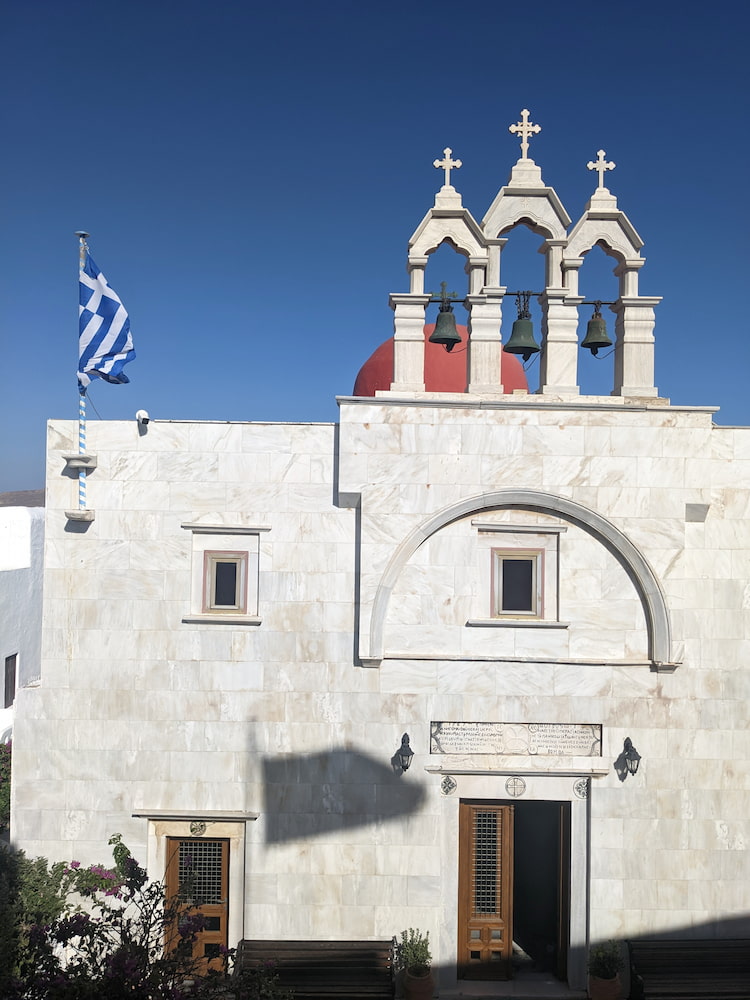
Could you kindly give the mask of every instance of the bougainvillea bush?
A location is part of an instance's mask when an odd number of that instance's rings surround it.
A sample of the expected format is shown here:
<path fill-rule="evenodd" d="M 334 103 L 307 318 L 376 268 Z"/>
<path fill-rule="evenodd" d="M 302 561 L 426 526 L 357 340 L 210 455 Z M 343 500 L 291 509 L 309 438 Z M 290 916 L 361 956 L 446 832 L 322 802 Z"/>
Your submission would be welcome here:
<path fill-rule="evenodd" d="M 0 972 L 0 996 L 5 1000 L 195 1000 L 219 996 L 231 1000 L 277 1000 L 288 995 L 280 990 L 272 967 L 230 978 L 232 952 L 225 949 L 223 970 L 202 973 L 192 956 L 194 939 L 204 926 L 200 910 L 167 898 L 163 883 L 150 881 L 117 834 L 110 839 L 115 864 L 109 868 L 100 865 L 82 866 L 76 861 L 48 868 L 43 858 L 31 863 L 25 862 L 26 874 L 19 877 L 17 869 L 5 883 L 5 910 L 3 900 L 3 882 L 0 876 L 0 949 L 6 949 L 5 973 Z M 43 882 L 42 871 L 48 873 L 44 893 L 28 891 L 30 870 Z M 13 922 L 8 936 L 9 914 Z"/>
<path fill-rule="evenodd" d="M 12 743 L 9 741 L 0 745 L 0 834 L 9 829 L 10 823 L 10 805 L 11 771 Z"/>

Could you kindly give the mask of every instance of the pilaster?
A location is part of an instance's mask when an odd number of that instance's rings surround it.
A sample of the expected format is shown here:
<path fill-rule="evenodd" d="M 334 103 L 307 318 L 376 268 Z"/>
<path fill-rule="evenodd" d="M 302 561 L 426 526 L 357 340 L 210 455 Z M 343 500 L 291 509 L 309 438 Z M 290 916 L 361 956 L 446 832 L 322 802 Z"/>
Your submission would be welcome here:
<path fill-rule="evenodd" d="M 428 256 L 420 256 L 410 255 L 407 264 L 407 271 L 410 277 L 410 294 L 415 294 L 419 295 L 424 294 L 424 283 L 425 271 L 428 260 Z"/>
<path fill-rule="evenodd" d="M 469 313 L 468 361 L 467 365 L 468 381 L 468 392 L 473 393 L 504 393 L 504 388 L 501 379 L 501 341 L 502 302 L 506 289 L 501 288 L 479 295 L 471 295 L 464 301 Z"/>
<path fill-rule="evenodd" d="M 654 308 L 661 301 L 661 297 L 622 296 L 610 308 L 616 315 L 615 329 L 616 335 L 613 395 L 644 397 L 658 397 L 658 391 L 654 384 L 654 340 L 653 331 L 655 323 Z"/>
<path fill-rule="evenodd" d="M 394 312 L 394 371 L 390 390 L 400 392 L 425 392 L 424 369 L 424 337 L 425 311 L 430 296 L 423 294 L 392 294 L 389 298 L 389 303 Z"/>
<path fill-rule="evenodd" d="M 543 316 L 543 335 L 544 339 L 540 363 L 540 390 L 542 394 L 565 395 L 578 395 L 580 391 L 577 381 L 578 341 L 577 329 L 578 323 L 577 299 L 571 303 L 567 302 L 568 293 L 566 289 L 547 288 L 540 298 Z"/>

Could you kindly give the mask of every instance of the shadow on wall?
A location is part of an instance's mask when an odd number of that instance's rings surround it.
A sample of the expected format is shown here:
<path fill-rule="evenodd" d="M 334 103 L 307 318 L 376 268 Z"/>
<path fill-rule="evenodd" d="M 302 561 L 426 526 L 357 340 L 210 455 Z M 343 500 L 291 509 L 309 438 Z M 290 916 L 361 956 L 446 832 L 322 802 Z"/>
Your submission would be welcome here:
<path fill-rule="evenodd" d="M 364 826 L 408 815 L 418 810 L 425 797 L 424 789 L 406 776 L 363 754 L 348 749 L 313 754 L 277 756 L 263 760 L 264 813 L 266 818 L 266 837 L 268 844 L 293 841 L 354 827 Z"/>

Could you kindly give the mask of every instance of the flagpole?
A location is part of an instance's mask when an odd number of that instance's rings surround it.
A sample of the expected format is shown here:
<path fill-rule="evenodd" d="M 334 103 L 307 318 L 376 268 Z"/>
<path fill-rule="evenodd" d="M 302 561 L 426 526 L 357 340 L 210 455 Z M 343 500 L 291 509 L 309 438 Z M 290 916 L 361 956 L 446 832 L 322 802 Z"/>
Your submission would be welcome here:
<path fill-rule="evenodd" d="M 79 431 L 78 440 L 79 446 L 78 451 L 79 455 L 84 455 L 86 451 L 86 389 L 79 384 Z M 89 234 L 83 231 L 78 231 L 74 234 L 79 238 L 79 275 L 83 271 L 86 261 L 87 245 L 86 240 Z M 79 493 L 79 510 L 86 510 L 86 469 L 81 465 L 78 475 Z"/>

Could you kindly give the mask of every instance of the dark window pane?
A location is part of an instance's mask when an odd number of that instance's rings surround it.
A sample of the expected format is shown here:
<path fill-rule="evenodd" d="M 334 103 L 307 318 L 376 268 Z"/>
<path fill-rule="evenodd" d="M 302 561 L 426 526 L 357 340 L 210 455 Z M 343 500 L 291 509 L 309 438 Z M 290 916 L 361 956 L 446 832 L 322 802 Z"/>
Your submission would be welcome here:
<path fill-rule="evenodd" d="M 502 611 L 520 611 L 529 612 L 534 611 L 533 588 L 533 559 L 515 559 L 503 558 L 502 563 Z"/>
<path fill-rule="evenodd" d="M 496 812 L 476 812 L 474 819 L 474 868 L 473 873 L 474 907 L 474 915 L 498 914 L 498 884 L 499 866 L 498 841 L 499 833 Z"/>
<path fill-rule="evenodd" d="M 4 697 L 4 707 L 7 708 L 13 704 L 15 696 L 16 684 L 16 670 L 17 656 L 14 654 L 5 658 L 5 674 Z"/>
<path fill-rule="evenodd" d="M 237 603 L 237 562 L 215 562 L 215 606 L 235 607 Z"/>

